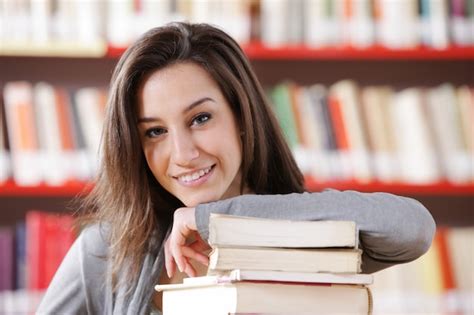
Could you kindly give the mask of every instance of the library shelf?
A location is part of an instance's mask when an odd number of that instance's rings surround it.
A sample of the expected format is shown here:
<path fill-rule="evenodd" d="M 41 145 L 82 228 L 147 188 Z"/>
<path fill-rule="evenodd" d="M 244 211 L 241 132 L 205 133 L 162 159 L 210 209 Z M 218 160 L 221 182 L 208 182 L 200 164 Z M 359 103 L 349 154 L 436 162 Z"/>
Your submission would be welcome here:
<path fill-rule="evenodd" d="M 474 46 L 464 47 L 451 46 L 445 49 L 437 49 L 425 47 L 421 47 L 405 49 L 391 49 L 380 46 L 376 46 L 365 48 L 341 47 L 313 48 L 303 45 L 299 45 L 272 47 L 267 46 L 259 42 L 252 42 L 241 46 L 249 58 L 253 60 L 474 60 Z M 111 58 L 116 58 L 120 57 L 126 48 L 122 47 L 107 46 L 107 56 Z"/>
<path fill-rule="evenodd" d="M 455 184 L 445 181 L 428 184 L 411 184 L 400 182 L 388 183 L 376 182 L 378 181 L 364 183 L 353 181 L 341 181 L 319 182 L 310 177 L 305 177 L 306 188 L 310 191 L 320 191 L 329 188 L 340 190 L 354 190 L 364 192 L 385 192 L 397 194 L 432 196 L 459 196 L 474 197 L 474 183 L 459 184 Z"/>
<path fill-rule="evenodd" d="M 20 186 L 15 183 L 11 180 L 10 180 L 5 183 L 0 184 L 0 197 L 73 197 L 85 194 L 91 190 L 92 186 L 90 183 L 81 182 L 77 181 L 71 181 L 61 185 L 55 186 L 50 185 L 43 183 L 39 185 L 31 186 Z"/>
<path fill-rule="evenodd" d="M 362 183 L 354 181 L 341 181 L 319 182 L 310 177 L 305 177 L 306 187 L 309 191 L 321 191 L 328 188 L 340 190 L 354 190 L 364 192 L 387 192 L 397 194 L 422 195 L 445 196 L 474 196 L 474 183 L 462 184 L 454 184 L 447 182 L 442 182 L 430 184 L 425 184 L 389 183 L 374 182 Z M 63 185 L 55 186 L 48 185 L 43 183 L 37 186 L 19 186 L 11 180 L 0 185 L 0 196 L 17 197 L 25 196 L 30 197 L 72 197 L 89 192 L 92 188 L 93 184 L 82 182 L 69 182 Z"/>

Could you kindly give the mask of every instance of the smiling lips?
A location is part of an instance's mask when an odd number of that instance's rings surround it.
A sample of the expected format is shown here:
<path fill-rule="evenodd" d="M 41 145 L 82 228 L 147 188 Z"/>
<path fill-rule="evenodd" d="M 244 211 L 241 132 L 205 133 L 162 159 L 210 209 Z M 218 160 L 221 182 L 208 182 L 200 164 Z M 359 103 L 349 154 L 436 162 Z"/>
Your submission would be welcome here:
<path fill-rule="evenodd" d="M 188 185 L 199 184 L 205 180 L 208 176 L 208 175 L 211 171 L 214 165 L 213 165 L 206 168 L 190 173 L 183 175 L 177 177 L 178 181 L 184 184 Z"/>

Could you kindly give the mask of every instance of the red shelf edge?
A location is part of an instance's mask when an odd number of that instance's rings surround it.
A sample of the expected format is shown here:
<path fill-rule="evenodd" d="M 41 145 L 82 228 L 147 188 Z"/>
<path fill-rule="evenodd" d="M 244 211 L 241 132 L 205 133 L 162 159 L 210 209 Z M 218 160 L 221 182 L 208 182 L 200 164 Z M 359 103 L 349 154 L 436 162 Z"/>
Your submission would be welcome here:
<path fill-rule="evenodd" d="M 12 181 L 8 181 L 5 183 L 0 185 L 0 197 L 19 197 L 23 196 L 34 197 L 73 197 L 85 194 L 90 191 L 92 187 L 91 183 L 73 181 L 62 185 L 54 186 L 48 185 L 43 183 L 39 185 L 35 186 L 19 186 Z"/>
<path fill-rule="evenodd" d="M 310 191 L 320 191 L 329 188 L 340 190 L 354 190 L 364 192 L 385 192 L 397 194 L 418 195 L 445 196 L 474 196 L 474 183 L 460 184 L 454 184 L 446 181 L 429 184 L 424 184 L 390 183 L 374 182 L 364 183 L 353 181 L 342 181 L 322 182 L 318 182 L 311 178 L 305 178 L 306 188 Z"/>
<path fill-rule="evenodd" d="M 391 49 L 380 46 L 375 46 L 363 49 L 348 47 L 313 48 L 303 45 L 284 46 L 275 48 L 266 46 L 261 43 L 254 42 L 242 45 L 243 50 L 251 60 L 279 60 L 283 59 L 336 60 L 349 60 L 353 59 L 364 60 L 453 60 L 474 60 L 474 47 L 463 47 L 451 46 L 445 49 L 437 49 L 425 47 L 421 47 L 406 49 Z M 107 57 L 114 58 L 119 58 L 127 48 L 109 46 L 107 50 Z"/>
<path fill-rule="evenodd" d="M 421 185 L 401 183 L 383 183 L 379 182 L 361 183 L 353 181 L 344 181 L 318 182 L 308 176 L 305 180 L 306 184 L 306 188 L 310 191 L 320 191 L 329 188 L 340 190 L 354 190 L 364 192 L 386 192 L 398 194 L 419 195 L 448 196 L 474 196 L 474 183 L 462 184 L 454 184 L 447 182 L 443 182 L 425 185 Z M 17 186 L 12 180 L 4 184 L 0 184 L 0 197 L 20 197 L 24 196 L 39 197 L 72 197 L 89 192 L 92 188 L 92 183 L 72 182 L 59 186 L 50 186 L 43 184 L 36 186 Z"/>

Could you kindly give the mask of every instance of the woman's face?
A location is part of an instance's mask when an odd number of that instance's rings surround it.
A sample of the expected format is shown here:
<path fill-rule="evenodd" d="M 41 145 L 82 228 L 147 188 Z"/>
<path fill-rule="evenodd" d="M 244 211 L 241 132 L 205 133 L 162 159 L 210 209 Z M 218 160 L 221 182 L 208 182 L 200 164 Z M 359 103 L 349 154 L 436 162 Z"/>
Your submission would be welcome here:
<path fill-rule="evenodd" d="M 157 181 L 169 192 L 175 196 L 189 208 L 202 203 L 233 197 L 240 194 L 242 151 L 240 132 L 230 107 L 215 81 L 204 69 L 194 63 L 178 63 L 152 73 L 142 85 L 139 91 L 138 128 L 140 133 L 143 150 L 148 164 Z"/>

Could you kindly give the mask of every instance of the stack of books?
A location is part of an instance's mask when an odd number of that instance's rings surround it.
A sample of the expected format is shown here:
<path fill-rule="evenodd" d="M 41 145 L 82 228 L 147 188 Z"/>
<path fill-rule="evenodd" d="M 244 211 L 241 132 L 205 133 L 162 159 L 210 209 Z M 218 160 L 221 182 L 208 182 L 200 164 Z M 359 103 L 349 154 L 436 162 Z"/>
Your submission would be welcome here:
<path fill-rule="evenodd" d="M 372 309 L 372 298 L 368 286 L 373 280 L 372 275 L 360 274 L 362 252 L 358 247 L 358 232 L 356 224 L 350 221 L 296 221 L 265 219 L 224 215 L 212 213 L 209 228 L 209 243 L 213 249 L 210 255 L 209 267 L 207 276 L 183 279 L 183 283 L 158 285 L 154 289 L 163 292 L 163 311 L 165 315 L 182 314 L 276 314 L 339 314 L 343 313 L 360 314 L 370 314 Z"/>

